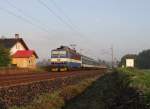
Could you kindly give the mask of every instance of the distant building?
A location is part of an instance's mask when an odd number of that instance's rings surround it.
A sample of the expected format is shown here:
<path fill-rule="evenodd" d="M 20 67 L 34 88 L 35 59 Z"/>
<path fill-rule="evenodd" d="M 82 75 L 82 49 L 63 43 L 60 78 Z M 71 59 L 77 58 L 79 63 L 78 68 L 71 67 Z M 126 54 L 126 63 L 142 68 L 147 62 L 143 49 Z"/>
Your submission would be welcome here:
<path fill-rule="evenodd" d="M 136 61 L 137 55 L 133 54 L 128 54 L 122 57 L 120 65 L 123 67 L 127 67 L 132 68 L 136 67 Z"/>
<path fill-rule="evenodd" d="M 19 38 L 19 34 L 15 34 L 15 38 L 0 38 L 0 44 L 5 47 L 5 48 L 10 49 L 10 53 L 12 57 L 12 64 L 15 65 L 20 68 L 35 68 L 36 64 L 36 60 L 38 57 L 36 53 L 35 52 L 35 51 L 29 49 L 28 47 L 22 38 Z"/>
<path fill-rule="evenodd" d="M 127 58 L 126 61 L 126 67 L 134 68 L 135 66 L 135 59 L 131 58 L 133 59 Z"/>

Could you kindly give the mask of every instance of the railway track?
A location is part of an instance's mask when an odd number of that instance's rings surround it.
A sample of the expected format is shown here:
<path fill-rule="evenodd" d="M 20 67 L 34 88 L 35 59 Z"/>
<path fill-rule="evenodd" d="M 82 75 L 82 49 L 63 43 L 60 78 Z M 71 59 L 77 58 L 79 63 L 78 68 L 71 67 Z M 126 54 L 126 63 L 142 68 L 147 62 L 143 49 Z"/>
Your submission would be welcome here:
<path fill-rule="evenodd" d="M 0 77 L 0 86 L 1 88 L 4 87 L 19 85 L 24 84 L 35 82 L 47 80 L 51 80 L 55 79 L 68 77 L 75 76 L 90 74 L 91 72 L 96 73 L 100 73 L 103 71 L 99 70 L 92 70 L 88 71 L 78 71 L 66 72 L 62 72 L 46 73 L 38 73 L 22 74 L 2 75 Z"/>

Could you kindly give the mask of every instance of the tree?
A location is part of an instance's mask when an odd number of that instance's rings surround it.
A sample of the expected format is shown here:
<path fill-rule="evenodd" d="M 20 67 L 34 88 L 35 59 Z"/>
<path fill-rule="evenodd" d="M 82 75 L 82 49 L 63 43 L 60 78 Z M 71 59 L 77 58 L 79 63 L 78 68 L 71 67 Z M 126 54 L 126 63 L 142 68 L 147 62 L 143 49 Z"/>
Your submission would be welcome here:
<path fill-rule="evenodd" d="M 136 66 L 137 62 L 137 55 L 133 54 L 128 54 L 122 57 L 120 63 L 119 64 L 120 68 L 122 65 L 126 66 L 126 59 L 134 59 L 135 61 L 135 68 L 137 65 Z"/>
<path fill-rule="evenodd" d="M 9 65 L 10 63 L 11 65 L 11 59 L 9 50 L 5 48 L 1 45 L 0 46 L 0 67 L 4 67 Z"/>
<path fill-rule="evenodd" d="M 137 64 L 138 68 L 143 69 L 150 69 L 150 48 L 149 50 L 145 50 L 139 53 L 138 57 L 137 58 Z"/>

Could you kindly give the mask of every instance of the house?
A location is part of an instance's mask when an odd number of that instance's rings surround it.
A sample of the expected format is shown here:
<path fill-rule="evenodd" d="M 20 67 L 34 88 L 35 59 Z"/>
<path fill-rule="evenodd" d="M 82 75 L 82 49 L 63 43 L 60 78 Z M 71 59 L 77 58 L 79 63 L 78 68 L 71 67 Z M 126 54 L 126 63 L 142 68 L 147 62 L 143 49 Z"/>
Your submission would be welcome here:
<path fill-rule="evenodd" d="M 10 50 L 10 54 L 12 58 L 12 64 L 15 65 L 20 68 L 35 68 L 36 64 L 36 60 L 38 57 L 36 53 L 35 52 L 35 51 L 29 49 L 27 45 L 22 38 L 19 38 L 19 34 L 15 34 L 15 38 L 0 38 L 0 44 L 6 48 Z"/>

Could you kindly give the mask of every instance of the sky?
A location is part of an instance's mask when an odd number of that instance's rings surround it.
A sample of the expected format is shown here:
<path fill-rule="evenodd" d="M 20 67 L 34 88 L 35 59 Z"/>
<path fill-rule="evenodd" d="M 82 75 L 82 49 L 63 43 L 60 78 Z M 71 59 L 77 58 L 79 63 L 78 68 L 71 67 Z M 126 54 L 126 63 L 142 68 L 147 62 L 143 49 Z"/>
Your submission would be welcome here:
<path fill-rule="evenodd" d="M 67 45 L 76 44 L 76 49 L 83 54 L 95 58 L 103 59 L 107 60 L 111 60 L 111 48 L 113 45 L 114 51 L 114 55 L 116 59 L 120 59 L 123 55 L 128 54 L 136 54 L 140 52 L 145 49 L 150 49 L 150 42 L 149 44 L 150 37 L 150 0 L 0 0 L 0 35 L 6 37 L 14 37 L 14 34 L 17 33 L 23 38 L 28 45 L 30 49 L 35 49 L 40 58 L 40 60 L 45 59 L 49 59 L 51 50 L 60 46 L 61 45 Z M 42 5 L 43 1 L 46 5 Z"/>

